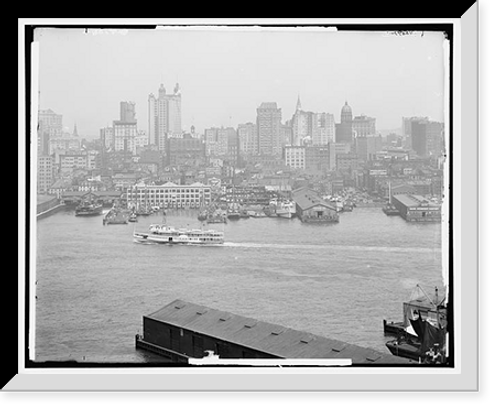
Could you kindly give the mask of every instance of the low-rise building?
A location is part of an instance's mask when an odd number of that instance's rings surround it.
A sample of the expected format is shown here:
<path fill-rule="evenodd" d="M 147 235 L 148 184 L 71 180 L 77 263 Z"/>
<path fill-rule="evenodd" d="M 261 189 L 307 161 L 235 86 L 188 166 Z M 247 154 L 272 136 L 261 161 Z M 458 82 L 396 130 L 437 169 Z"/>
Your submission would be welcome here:
<path fill-rule="evenodd" d="M 296 212 L 298 217 L 304 222 L 339 222 L 339 217 L 335 206 L 323 200 L 316 191 L 306 188 L 299 188 L 299 189 L 292 191 L 292 198 L 296 205 Z"/>
<path fill-rule="evenodd" d="M 401 215 L 406 221 L 413 222 L 441 222 L 442 218 L 441 209 L 441 205 L 430 201 L 422 196 L 410 194 L 399 194 L 391 197 L 391 203 L 397 208 Z"/>
<path fill-rule="evenodd" d="M 157 206 L 161 208 L 198 208 L 202 206 L 210 204 L 211 200 L 211 190 L 210 186 L 199 183 L 194 183 L 190 185 L 180 185 L 170 182 L 160 185 L 154 185 L 138 184 L 127 188 L 126 192 L 127 196 L 127 203 L 134 205 L 142 205 Z"/>

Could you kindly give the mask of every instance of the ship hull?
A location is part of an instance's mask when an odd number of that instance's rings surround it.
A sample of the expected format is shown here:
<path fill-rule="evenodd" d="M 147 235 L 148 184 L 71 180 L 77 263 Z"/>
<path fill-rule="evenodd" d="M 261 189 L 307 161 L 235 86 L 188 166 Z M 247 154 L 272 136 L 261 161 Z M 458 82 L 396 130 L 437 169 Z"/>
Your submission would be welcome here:
<path fill-rule="evenodd" d="M 293 218 L 293 213 L 290 211 L 276 211 L 276 213 L 277 217 L 289 219 Z"/>
<path fill-rule="evenodd" d="M 203 240 L 199 238 L 194 237 L 190 238 L 186 238 L 171 236 L 153 234 L 145 233 L 134 233 L 134 241 L 140 243 L 144 243 L 151 244 L 149 243 L 172 245 L 218 245 L 223 244 L 224 240 Z"/>
<path fill-rule="evenodd" d="M 102 208 L 96 208 L 98 209 L 88 210 L 78 211 L 78 209 L 75 213 L 76 216 L 91 216 L 102 215 Z"/>

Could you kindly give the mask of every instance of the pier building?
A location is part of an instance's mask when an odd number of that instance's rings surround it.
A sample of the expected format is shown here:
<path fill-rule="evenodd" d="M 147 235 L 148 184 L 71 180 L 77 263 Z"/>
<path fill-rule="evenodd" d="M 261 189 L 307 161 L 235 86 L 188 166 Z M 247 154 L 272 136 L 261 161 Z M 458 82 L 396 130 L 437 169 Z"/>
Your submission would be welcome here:
<path fill-rule="evenodd" d="M 206 351 L 212 351 L 221 358 L 238 358 L 323 359 L 328 358 L 351 359 L 353 365 L 404 365 L 412 363 L 410 360 L 340 341 L 266 322 L 207 307 L 177 299 L 152 314 L 143 317 L 143 336 L 136 335 L 136 348 L 147 350 L 166 357 L 175 363 L 188 363 L 188 358 L 203 358 Z"/>
<path fill-rule="evenodd" d="M 406 221 L 413 222 L 440 222 L 442 218 L 441 211 L 441 205 L 432 202 L 422 196 L 413 194 L 399 194 L 391 197 L 391 203 L 397 208 L 401 215 Z"/>
<path fill-rule="evenodd" d="M 335 206 L 325 201 L 313 190 L 306 188 L 301 188 L 292 192 L 292 198 L 296 203 L 296 208 L 297 216 L 304 222 L 338 222 L 339 220 L 338 214 Z"/>

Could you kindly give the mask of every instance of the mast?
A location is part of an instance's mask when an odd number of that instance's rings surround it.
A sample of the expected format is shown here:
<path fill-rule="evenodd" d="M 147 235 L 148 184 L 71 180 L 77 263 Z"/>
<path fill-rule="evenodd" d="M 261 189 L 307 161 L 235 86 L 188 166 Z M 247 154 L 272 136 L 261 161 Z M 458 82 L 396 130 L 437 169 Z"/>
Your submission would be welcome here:
<path fill-rule="evenodd" d="M 433 304 L 436 308 L 437 310 L 437 301 L 435 304 L 434 302 L 420 286 L 418 283 L 417 286 L 424 294 L 431 304 Z M 437 296 L 437 286 L 436 288 L 436 298 Z"/>

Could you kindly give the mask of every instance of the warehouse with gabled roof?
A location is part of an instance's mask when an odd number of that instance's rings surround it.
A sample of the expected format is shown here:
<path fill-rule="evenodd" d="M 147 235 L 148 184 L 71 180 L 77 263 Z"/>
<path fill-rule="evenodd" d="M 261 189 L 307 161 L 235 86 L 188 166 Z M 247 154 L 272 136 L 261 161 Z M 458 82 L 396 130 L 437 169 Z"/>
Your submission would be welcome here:
<path fill-rule="evenodd" d="M 351 359 L 353 365 L 410 364 L 410 360 L 340 341 L 266 322 L 207 307 L 177 299 L 152 314 L 143 317 L 143 336 L 136 335 L 136 347 L 160 354 L 177 363 L 187 363 L 190 358 L 203 358 L 208 350 L 212 351 L 221 358 L 247 358 L 320 359 L 334 358 L 343 359 Z"/>

